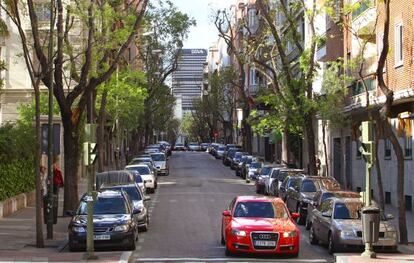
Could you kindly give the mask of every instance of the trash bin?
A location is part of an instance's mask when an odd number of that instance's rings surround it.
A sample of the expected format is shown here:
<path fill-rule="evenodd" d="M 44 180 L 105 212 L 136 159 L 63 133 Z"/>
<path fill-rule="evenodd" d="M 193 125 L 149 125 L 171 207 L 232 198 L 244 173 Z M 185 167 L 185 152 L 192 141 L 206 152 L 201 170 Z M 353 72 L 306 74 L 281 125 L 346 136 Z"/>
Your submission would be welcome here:
<path fill-rule="evenodd" d="M 373 243 L 377 242 L 379 237 L 380 219 L 380 210 L 378 207 L 370 206 L 368 207 L 364 207 L 361 212 L 362 214 L 362 218 L 361 216 L 362 221 L 363 235 L 362 234 L 364 243 Z"/>
<path fill-rule="evenodd" d="M 53 216 L 53 224 L 55 224 L 57 223 L 58 205 L 58 196 L 54 194 L 53 194 L 52 198 L 53 198 L 52 206 Z M 47 195 L 46 194 L 43 198 L 43 212 L 44 224 L 47 224 L 48 216 L 48 208 L 47 210 L 49 196 Z"/>

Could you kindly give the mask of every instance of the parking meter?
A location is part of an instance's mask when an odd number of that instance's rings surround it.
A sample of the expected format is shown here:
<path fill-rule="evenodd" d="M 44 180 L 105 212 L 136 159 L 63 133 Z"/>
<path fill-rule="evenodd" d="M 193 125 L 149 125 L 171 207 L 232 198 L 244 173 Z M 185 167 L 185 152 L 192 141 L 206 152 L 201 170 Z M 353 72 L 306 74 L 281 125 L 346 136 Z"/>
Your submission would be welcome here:
<path fill-rule="evenodd" d="M 362 215 L 363 239 L 364 243 L 372 243 L 370 244 L 377 242 L 379 238 L 380 218 L 380 209 L 376 207 L 372 206 L 368 206 L 361 209 Z"/>

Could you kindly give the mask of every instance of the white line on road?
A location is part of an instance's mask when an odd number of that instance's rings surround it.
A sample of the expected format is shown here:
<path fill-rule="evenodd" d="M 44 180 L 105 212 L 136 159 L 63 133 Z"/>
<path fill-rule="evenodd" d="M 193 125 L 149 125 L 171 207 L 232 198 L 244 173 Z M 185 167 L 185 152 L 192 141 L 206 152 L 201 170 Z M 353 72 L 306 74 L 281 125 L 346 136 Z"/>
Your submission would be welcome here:
<path fill-rule="evenodd" d="M 163 262 L 167 261 L 188 262 L 198 262 L 196 263 L 205 262 L 223 261 L 227 262 L 235 262 L 233 261 L 227 261 L 230 259 L 228 258 L 140 258 L 135 261 L 138 262 Z M 273 259 L 270 261 L 275 262 L 302 262 L 317 263 L 322 262 L 320 263 L 329 262 L 325 259 L 285 259 L 281 258 L 283 259 Z M 247 258 L 238 258 L 237 261 L 238 262 L 242 261 L 246 263 L 250 261 L 251 262 L 269 262 L 269 259 Z"/>
<path fill-rule="evenodd" d="M 133 252 L 129 251 L 127 252 L 123 252 L 120 258 L 119 263 L 127 263 L 132 253 Z"/>

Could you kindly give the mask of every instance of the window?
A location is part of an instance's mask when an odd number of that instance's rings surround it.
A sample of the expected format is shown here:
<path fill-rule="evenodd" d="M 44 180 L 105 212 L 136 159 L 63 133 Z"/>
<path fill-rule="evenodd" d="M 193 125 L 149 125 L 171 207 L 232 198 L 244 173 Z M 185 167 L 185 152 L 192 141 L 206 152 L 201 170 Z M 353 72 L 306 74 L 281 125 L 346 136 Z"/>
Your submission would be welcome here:
<path fill-rule="evenodd" d="M 389 139 L 385 139 L 384 142 L 384 159 L 387 160 L 391 160 L 391 143 Z"/>
<path fill-rule="evenodd" d="M 406 211 L 412 211 L 412 196 L 410 195 L 405 195 L 405 205 Z"/>
<path fill-rule="evenodd" d="M 258 81 L 256 71 L 254 68 L 250 68 L 250 85 L 258 85 Z"/>
<path fill-rule="evenodd" d="M 385 194 L 385 204 L 391 204 L 391 192 L 386 191 Z"/>
<path fill-rule="evenodd" d="M 399 23 L 395 25 L 395 32 L 394 36 L 395 46 L 395 67 L 398 67 L 403 65 L 403 27 L 402 23 Z"/>
<path fill-rule="evenodd" d="M 360 147 L 362 146 L 360 141 L 358 140 L 356 140 L 356 159 L 361 159 L 362 155 L 361 150 L 360 152 Z"/>
<path fill-rule="evenodd" d="M 355 10 L 353 10 L 352 14 L 352 18 L 354 19 L 356 18 L 368 9 L 373 6 L 373 4 L 372 0 L 361 0 L 355 5 L 357 5 Z"/>
<path fill-rule="evenodd" d="M 405 159 L 412 159 L 412 136 L 405 136 L 404 139 L 404 155 Z"/>
<path fill-rule="evenodd" d="M 35 10 L 37 17 L 38 21 L 43 22 L 48 21 L 51 19 L 50 12 L 50 3 L 48 2 L 44 3 L 36 3 L 35 6 Z"/>
<path fill-rule="evenodd" d="M 255 31 L 258 25 L 258 17 L 256 9 L 250 9 L 248 12 L 248 25 L 250 30 Z"/>
<path fill-rule="evenodd" d="M 365 89 L 361 79 L 352 85 L 352 92 L 353 96 L 354 96 L 365 93 Z M 363 80 L 365 84 L 367 87 L 368 91 L 370 91 L 374 90 L 375 86 L 375 81 L 373 78 L 370 78 Z"/>

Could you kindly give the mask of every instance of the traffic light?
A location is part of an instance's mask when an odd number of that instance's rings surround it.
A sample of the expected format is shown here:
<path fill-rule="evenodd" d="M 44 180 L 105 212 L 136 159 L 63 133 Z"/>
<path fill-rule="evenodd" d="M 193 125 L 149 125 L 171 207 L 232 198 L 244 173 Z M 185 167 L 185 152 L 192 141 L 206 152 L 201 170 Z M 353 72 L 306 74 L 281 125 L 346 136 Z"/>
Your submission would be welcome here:
<path fill-rule="evenodd" d="M 359 128 L 360 132 L 360 135 L 359 140 L 361 143 L 360 151 L 366 163 L 371 167 L 374 165 L 375 161 L 375 150 L 374 135 L 373 122 L 371 121 L 364 121 Z"/>

